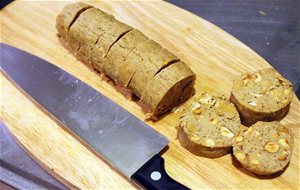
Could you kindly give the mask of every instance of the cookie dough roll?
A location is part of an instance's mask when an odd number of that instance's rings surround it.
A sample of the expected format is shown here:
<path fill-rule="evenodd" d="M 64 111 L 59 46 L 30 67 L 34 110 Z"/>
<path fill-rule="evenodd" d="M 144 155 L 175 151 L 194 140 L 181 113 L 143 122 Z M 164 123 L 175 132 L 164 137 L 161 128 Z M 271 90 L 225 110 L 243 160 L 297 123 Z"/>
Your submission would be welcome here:
<path fill-rule="evenodd" d="M 289 110 L 289 106 L 292 100 L 293 94 L 292 84 L 288 80 L 283 77 L 275 70 L 271 68 L 267 68 L 253 73 L 245 73 L 238 77 L 234 80 L 230 100 L 236 107 L 240 114 L 242 121 L 243 125 L 249 126 L 259 121 L 268 121 L 279 120 L 283 118 Z"/>
<path fill-rule="evenodd" d="M 201 156 L 208 157 L 212 158 L 219 157 L 226 154 L 230 151 L 232 145 L 232 141 L 234 137 L 238 135 L 241 129 L 241 124 L 240 120 L 239 115 L 233 104 L 231 103 L 223 97 L 217 97 L 212 95 L 208 93 L 203 93 L 201 96 L 194 98 L 192 102 L 186 110 L 184 110 L 180 118 L 180 123 L 178 129 L 178 138 L 182 146 L 188 150 L 196 155 Z"/>
<path fill-rule="evenodd" d="M 56 27 L 59 33 L 62 38 L 67 39 L 68 33 L 71 26 L 76 20 L 80 14 L 88 9 L 92 8 L 92 6 L 82 3 L 71 3 L 73 4 L 68 4 L 68 5 L 64 7 L 62 13 L 57 16 L 56 19 Z"/>
<path fill-rule="evenodd" d="M 138 30 L 136 29 L 135 29 L 130 31 L 123 36 L 112 46 L 107 55 L 102 65 L 102 71 L 111 78 L 115 81 L 116 81 L 118 74 L 119 76 L 118 69 L 119 65 L 125 64 L 124 63 L 125 59 L 134 48 L 145 41 L 149 39 L 148 38 Z"/>
<path fill-rule="evenodd" d="M 137 69 L 134 75 L 133 76 L 128 88 L 135 94 L 139 97 L 141 96 L 143 91 L 144 91 L 145 87 L 147 87 L 151 80 L 159 71 L 173 63 L 181 61 L 178 58 L 167 50 L 163 48 L 158 44 L 157 44 L 155 49 L 153 49 L 153 51 L 148 53 L 148 55 L 147 59 L 144 59 Z"/>
<path fill-rule="evenodd" d="M 132 78 L 136 71 L 140 66 L 143 61 L 148 58 L 149 53 L 158 47 L 156 42 L 150 39 L 149 39 L 145 41 L 136 46 L 129 54 L 124 61 L 123 64 L 118 64 L 116 72 L 118 73 L 116 77 L 116 82 L 122 87 L 127 88 Z"/>
<path fill-rule="evenodd" d="M 141 98 L 141 102 L 150 108 L 151 112 L 149 114 L 150 118 L 154 118 L 163 114 L 169 111 L 180 103 L 181 96 L 183 91 L 188 84 L 195 81 L 195 75 L 185 63 L 181 62 L 177 62 L 167 67 L 159 72 L 151 81 L 142 94 Z"/>
<path fill-rule="evenodd" d="M 89 64 L 93 69 L 103 73 L 113 79 L 117 86 L 125 87 L 127 90 L 130 86 L 131 90 L 125 91 L 122 89 L 124 93 L 131 92 L 138 96 L 145 105 L 147 105 L 151 115 L 154 118 L 170 110 L 193 94 L 194 88 L 195 74 L 190 70 L 188 66 L 178 60 L 179 59 L 152 40 L 148 38 L 139 31 L 123 23 L 118 21 L 111 15 L 91 6 L 81 3 L 75 3 L 66 6 L 61 13 L 57 17 L 57 29 L 63 39 L 77 57 L 82 61 Z M 135 78 L 132 77 L 136 74 Z"/>
<path fill-rule="evenodd" d="M 288 164 L 291 158 L 292 151 L 293 147 L 293 138 L 290 133 L 288 129 L 277 121 L 269 122 L 265 122 L 259 121 L 250 127 L 243 133 L 234 138 L 233 145 L 233 153 L 236 158 L 241 164 L 245 168 L 254 173 L 260 175 L 269 175 L 283 170 Z"/>

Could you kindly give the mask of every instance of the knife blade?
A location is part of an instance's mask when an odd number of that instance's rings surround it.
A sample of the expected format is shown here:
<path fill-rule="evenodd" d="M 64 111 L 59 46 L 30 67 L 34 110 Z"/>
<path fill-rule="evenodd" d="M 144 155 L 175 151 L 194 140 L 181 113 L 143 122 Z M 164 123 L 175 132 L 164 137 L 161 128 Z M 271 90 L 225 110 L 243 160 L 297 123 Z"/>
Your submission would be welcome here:
<path fill-rule="evenodd" d="M 70 74 L 50 63 L 26 52 L 8 45 L 1 43 L 1 70 L 9 79 L 13 81 L 30 96 L 37 103 L 43 107 L 58 120 L 68 129 L 77 136 L 124 175 L 143 188 L 148 189 L 189 189 L 177 182 L 168 175 L 164 169 L 164 160 L 158 153 L 170 142 L 163 136 L 102 94 Z"/>

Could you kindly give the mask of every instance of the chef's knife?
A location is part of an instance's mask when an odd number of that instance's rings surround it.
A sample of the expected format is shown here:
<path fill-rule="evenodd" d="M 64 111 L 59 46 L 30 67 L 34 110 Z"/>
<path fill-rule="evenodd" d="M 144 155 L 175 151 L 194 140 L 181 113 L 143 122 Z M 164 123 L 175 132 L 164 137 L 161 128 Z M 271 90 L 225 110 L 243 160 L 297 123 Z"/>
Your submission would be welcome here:
<path fill-rule="evenodd" d="M 1 71 L 5 74 L 38 103 L 70 130 L 97 152 L 113 166 L 127 177 L 143 188 L 148 189 L 189 189 L 177 182 L 168 175 L 164 168 L 164 160 L 158 153 L 168 144 L 168 140 L 163 136 L 109 99 L 94 89 L 65 71 L 39 58 L 28 53 L 8 45 L 1 43 Z"/>

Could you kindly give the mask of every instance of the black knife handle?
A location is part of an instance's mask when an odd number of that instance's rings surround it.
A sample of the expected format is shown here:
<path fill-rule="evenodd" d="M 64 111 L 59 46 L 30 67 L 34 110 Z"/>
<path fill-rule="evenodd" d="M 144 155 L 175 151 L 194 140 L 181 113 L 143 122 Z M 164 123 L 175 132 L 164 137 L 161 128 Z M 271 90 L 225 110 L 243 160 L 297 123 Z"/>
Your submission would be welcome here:
<path fill-rule="evenodd" d="M 137 172 L 132 175 L 131 179 L 136 183 L 145 189 L 150 190 L 188 190 L 190 189 L 186 187 L 173 179 L 169 176 L 165 170 L 164 165 L 164 159 L 158 154 L 153 157 L 137 171 Z"/>

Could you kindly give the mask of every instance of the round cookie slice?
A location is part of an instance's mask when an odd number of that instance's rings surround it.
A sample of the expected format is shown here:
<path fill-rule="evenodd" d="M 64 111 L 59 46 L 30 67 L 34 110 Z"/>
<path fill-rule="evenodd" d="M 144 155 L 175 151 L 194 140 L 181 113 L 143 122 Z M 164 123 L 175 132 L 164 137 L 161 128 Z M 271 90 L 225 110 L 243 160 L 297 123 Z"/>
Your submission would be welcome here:
<path fill-rule="evenodd" d="M 292 101 L 293 93 L 292 84 L 286 79 L 281 76 L 277 71 L 272 68 L 268 68 L 252 73 L 245 73 L 238 77 L 234 80 L 230 100 L 233 104 L 234 103 L 237 109 L 240 114 L 243 125 L 249 126 L 259 121 L 269 121 L 280 120 L 285 116 L 289 109 L 290 102 Z"/>
<path fill-rule="evenodd" d="M 292 152 L 293 144 L 293 139 L 288 129 L 277 121 L 269 122 L 264 122 L 260 121 L 248 128 L 245 132 L 238 135 L 233 141 L 233 153 L 237 160 L 241 163 L 243 167 L 256 174 L 261 175 L 269 175 L 281 171 L 286 167 L 290 160 Z"/>
<path fill-rule="evenodd" d="M 199 97 L 195 98 L 189 107 L 185 110 L 181 116 L 178 131 L 178 138 L 182 146 L 188 150 L 196 155 L 214 158 L 219 157 L 228 153 L 232 145 L 232 139 L 239 133 L 241 124 L 240 120 L 239 115 L 233 104 L 226 100 L 225 97 L 216 97 L 208 93 L 204 93 Z"/>

